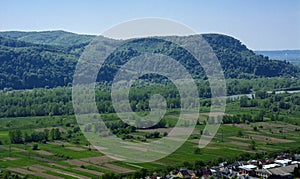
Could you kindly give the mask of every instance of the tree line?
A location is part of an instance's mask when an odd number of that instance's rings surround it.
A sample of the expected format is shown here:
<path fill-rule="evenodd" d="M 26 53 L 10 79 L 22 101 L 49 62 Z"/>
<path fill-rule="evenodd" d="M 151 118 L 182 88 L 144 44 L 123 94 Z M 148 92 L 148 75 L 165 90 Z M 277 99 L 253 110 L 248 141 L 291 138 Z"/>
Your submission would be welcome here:
<path fill-rule="evenodd" d="M 11 91 L 7 89 L 0 91 L 0 117 L 15 117 L 38 116 L 72 115 L 74 112 L 72 102 L 72 90 L 68 87 L 59 87 L 55 88 L 49 89 L 42 88 L 30 90 L 15 90 Z M 256 98 L 251 100 L 246 97 L 242 97 L 240 100 L 240 107 L 260 107 L 266 109 L 272 109 L 275 113 L 281 110 L 296 110 L 300 102 L 297 96 L 285 98 L 284 94 L 280 95 L 270 94 L 265 92 L 274 89 L 290 88 L 297 89 L 300 85 L 300 80 L 295 79 L 277 78 L 263 78 L 253 80 L 231 79 L 227 80 L 227 95 L 244 94 L 255 92 Z M 130 89 L 129 100 L 131 109 L 136 112 L 149 111 L 149 98 L 154 94 L 159 94 L 166 98 L 168 108 L 180 108 L 181 106 L 180 96 L 178 91 L 172 83 L 167 81 L 161 84 L 151 84 L 148 82 L 143 81 Z M 111 84 L 102 84 L 100 83 L 95 91 L 96 102 L 99 112 L 104 113 L 113 113 L 114 111 L 111 100 L 110 87 Z M 208 80 L 198 80 L 197 83 L 200 100 L 200 105 L 209 107 L 211 103 L 210 99 L 211 93 Z"/>
<path fill-rule="evenodd" d="M 14 144 L 19 144 L 35 142 L 40 142 L 45 143 L 48 141 L 58 140 L 62 139 L 62 134 L 59 129 L 60 128 L 52 128 L 51 130 L 47 129 L 46 129 L 42 132 L 32 131 L 34 132 L 28 133 L 27 131 L 23 132 L 22 131 L 18 129 L 9 131 L 9 138 L 11 143 Z"/>

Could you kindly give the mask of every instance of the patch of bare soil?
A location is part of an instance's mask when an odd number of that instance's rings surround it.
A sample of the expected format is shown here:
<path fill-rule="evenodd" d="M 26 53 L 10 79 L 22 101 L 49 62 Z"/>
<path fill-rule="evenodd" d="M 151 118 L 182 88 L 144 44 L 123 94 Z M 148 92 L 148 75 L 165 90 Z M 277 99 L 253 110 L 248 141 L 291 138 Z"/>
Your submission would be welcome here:
<path fill-rule="evenodd" d="M 24 168 L 31 171 L 34 171 L 34 175 L 37 176 L 44 178 L 51 179 L 57 179 L 57 178 L 61 179 L 63 178 L 55 176 L 48 174 L 42 172 L 45 172 L 45 170 L 38 168 L 37 168 L 33 166 L 28 166 L 26 167 L 22 167 Z"/>
<path fill-rule="evenodd" d="M 106 156 L 96 156 L 98 157 L 83 158 L 79 159 L 82 161 L 94 164 L 101 164 L 111 162 L 116 160 Z"/>
<path fill-rule="evenodd" d="M 2 159 L 5 161 L 11 161 L 18 160 L 18 158 L 7 157 Z"/>
<path fill-rule="evenodd" d="M 49 156 L 54 155 L 54 154 L 47 151 L 41 150 L 35 150 L 36 153 L 43 155 Z"/>
<path fill-rule="evenodd" d="M 9 170 L 13 172 L 15 172 L 25 175 L 29 174 L 34 175 L 34 172 L 21 168 L 6 168 Z"/>
<path fill-rule="evenodd" d="M 37 169 L 31 166 L 26 166 L 22 168 L 8 168 L 8 170 L 25 175 L 32 175 L 44 178 L 51 179 L 63 179 L 63 178 L 43 173 L 42 172 L 41 170 L 37 170 Z"/>
<path fill-rule="evenodd" d="M 86 150 L 86 149 L 78 147 L 65 147 L 67 148 L 74 151 L 82 151 Z"/>
<path fill-rule="evenodd" d="M 232 141 L 228 143 L 233 144 L 239 146 L 248 146 L 249 144 L 241 142 L 233 141 Z"/>
<path fill-rule="evenodd" d="M 84 165 L 88 165 L 90 164 L 86 162 L 78 159 L 74 159 L 70 160 L 66 160 L 65 162 L 71 165 L 78 166 Z"/>
<path fill-rule="evenodd" d="M 35 160 L 37 160 L 49 163 L 55 162 L 52 160 L 40 157 L 34 157 Z"/>
<path fill-rule="evenodd" d="M 12 150 L 23 152 L 26 152 L 26 150 L 14 147 L 11 147 L 11 151 Z M 9 150 L 9 146 L 6 146 L 0 145 L 1 150 L 2 149 Z"/>
<path fill-rule="evenodd" d="M 69 176 L 77 178 L 86 179 L 90 178 L 89 177 L 81 175 L 78 174 L 65 171 L 64 171 L 57 169 L 45 166 L 37 164 L 32 166 L 38 168 L 39 168 L 43 170 L 48 170 L 58 173 Z"/>
<path fill-rule="evenodd" d="M 101 165 L 102 168 L 112 171 L 120 173 L 130 173 L 135 171 L 130 169 L 129 169 L 118 166 L 111 164 L 105 163 L 107 164 Z"/>
<path fill-rule="evenodd" d="M 51 166 L 55 166 L 61 168 L 67 169 L 69 167 L 61 165 L 54 163 L 50 163 Z"/>
<path fill-rule="evenodd" d="M 86 148 L 89 149 L 89 148 L 92 149 L 96 149 L 93 145 L 87 146 L 86 145 L 82 147 Z"/>

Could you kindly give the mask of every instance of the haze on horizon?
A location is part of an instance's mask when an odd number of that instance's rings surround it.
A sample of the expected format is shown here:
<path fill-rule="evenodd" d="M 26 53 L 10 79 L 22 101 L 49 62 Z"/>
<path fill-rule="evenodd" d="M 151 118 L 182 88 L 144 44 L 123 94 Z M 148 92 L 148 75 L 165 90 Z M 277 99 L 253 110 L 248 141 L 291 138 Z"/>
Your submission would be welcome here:
<path fill-rule="evenodd" d="M 153 17 L 169 19 L 182 23 L 190 27 L 198 33 L 219 33 L 232 36 L 240 40 L 251 49 L 256 50 L 273 50 L 300 49 L 300 0 L 287 1 L 273 0 L 267 0 L 263 1 L 255 0 L 246 2 L 237 0 L 223 1 L 216 0 L 210 1 L 203 1 L 191 0 L 187 1 L 177 0 L 156 0 L 150 1 L 142 0 L 120 1 L 122 0 L 99 1 L 95 0 L 87 1 L 70 1 L 46 0 L 42 1 L 34 0 L 23 1 L 13 0 L 0 1 L 0 31 L 12 31 L 10 30 L 26 31 L 63 30 L 76 33 L 99 35 L 107 29 L 122 22 L 134 19 L 149 17 Z"/>

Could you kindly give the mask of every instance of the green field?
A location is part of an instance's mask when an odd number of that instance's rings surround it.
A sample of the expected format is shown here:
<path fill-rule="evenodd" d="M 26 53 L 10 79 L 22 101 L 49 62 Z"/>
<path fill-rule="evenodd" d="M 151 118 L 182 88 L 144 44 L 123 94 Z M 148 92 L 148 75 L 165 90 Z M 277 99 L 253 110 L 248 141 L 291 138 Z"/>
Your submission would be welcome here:
<path fill-rule="evenodd" d="M 198 162 L 207 165 L 216 165 L 220 162 L 225 161 L 232 161 L 250 158 L 250 156 L 270 157 L 278 152 L 292 150 L 296 150 L 300 148 L 300 128 L 297 108 L 295 107 L 289 110 L 281 110 L 280 115 L 277 116 L 278 120 L 273 120 L 274 116 L 266 108 L 262 120 L 257 115 L 261 113 L 262 108 L 258 106 L 250 107 L 241 107 L 240 101 L 229 101 L 226 108 L 226 115 L 232 117 L 237 116 L 242 120 L 237 123 L 224 122 L 220 127 L 217 133 L 206 147 L 197 150 L 199 141 L 204 132 L 205 122 L 208 115 L 209 107 L 202 107 L 200 117 L 199 124 L 195 128 L 193 133 L 185 143 L 173 153 L 168 156 L 157 161 L 146 163 L 129 163 L 115 160 L 109 158 L 91 146 L 79 129 L 74 116 L 73 115 L 28 117 L 4 118 L 0 119 L 0 169 L 8 170 L 22 176 L 36 176 L 42 178 L 46 178 L 50 176 L 65 178 L 101 178 L 101 176 L 112 173 L 122 176 L 129 176 L 134 172 L 146 169 L 153 172 L 158 171 L 163 172 L 171 168 L 185 167 L 190 168 L 195 167 Z M 158 139 L 162 137 L 164 131 L 170 131 L 172 126 L 176 125 L 179 114 L 179 109 L 169 109 L 164 118 L 167 127 L 152 129 L 154 130 L 135 130 L 125 134 L 123 130 L 118 129 L 116 132 L 120 137 L 133 142 L 150 142 Z M 9 135 L 11 131 L 20 130 L 24 137 L 25 133 L 32 134 L 44 133 L 46 128 L 49 131 L 56 129 L 61 133 L 60 139 L 49 139 L 43 142 L 26 142 L 22 144 L 11 144 Z M 109 113 L 101 115 L 110 124 L 119 123 L 116 114 Z M 153 131 L 159 132 L 159 138 L 146 138 L 147 134 L 153 133 Z M 289 95 L 283 94 L 283 100 L 286 99 L 298 98 L 298 94 Z M 257 121 L 241 121 L 248 115 L 249 119 Z M 33 150 L 34 143 L 38 145 L 38 150 Z M 262 103 L 269 99 L 262 99 L 258 102 Z M 143 116 L 143 111 L 139 113 Z M 255 144 L 251 143 L 255 140 Z"/>

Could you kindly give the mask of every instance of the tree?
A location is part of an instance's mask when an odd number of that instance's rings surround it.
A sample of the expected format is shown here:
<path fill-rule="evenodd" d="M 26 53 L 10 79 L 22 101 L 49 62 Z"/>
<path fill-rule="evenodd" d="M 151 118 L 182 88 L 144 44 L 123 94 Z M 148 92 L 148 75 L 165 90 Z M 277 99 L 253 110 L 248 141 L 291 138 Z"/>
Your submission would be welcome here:
<path fill-rule="evenodd" d="M 238 137 L 240 137 L 244 136 L 243 132 L 242 131 L 238 131 Z"/>
<path fill-rule="evenodd" d="M 58 128 L 52 128 L 50 132 L 51 139 L 53 140 L 57 140 L 61 139 L 61 133 Z"/>
<path fill-rule="evenodd" d="M 47 142 L 49 139 L 49 129 L 44 129 L 44 138 Z"/>
<path fill-rule="evenodd" d="M 169 133 L 165 132 L 163 134 L 164 137 L 168 136 L 168 134 Z"/>
<path fill-rule="evenodd" d="M 27 143 L 31 142 L 32 140 L 31 141 L 31 137 L 26 131 L 24 134 L 24 142 Z"/>
<path fill-rule="evenodd" d="M 204 166 L 205 166 L 205 165 L 204 161 L 200 160 L 196 160 L 194 163 L 195 168 L 200 168 Z"/>
<path fill-rule="evenodd" d="M 38 150 L 38 144 L 34 144 L 32 148 L 32 150 Z"/>
<path fill-rule="evenodd" d="M 155 138 L 159 138 L 160 134 L 160 132 L 156 131 L 153 133 L 153 137 Z"/>
<path fill-rule="evenodd" d="M 76 126 L 78 127 L 74 127 L 73 132 L 76 133 L 80 131 L 80 127 Z"/>
<path fill-rule="evenodd" d="M 247 96 L 242 96 L 240 99 L 240 107 L 248 107 L 248 100 L 249 100 Z"/>
<path fill-rule="evenodd" d="M 11 131 L 9 132 L 9 136 L 11 143 L 16 144 L 21 144 L 23 143 L 22 132 L 19 130 L 14 130 L 16 131 Z"/>

